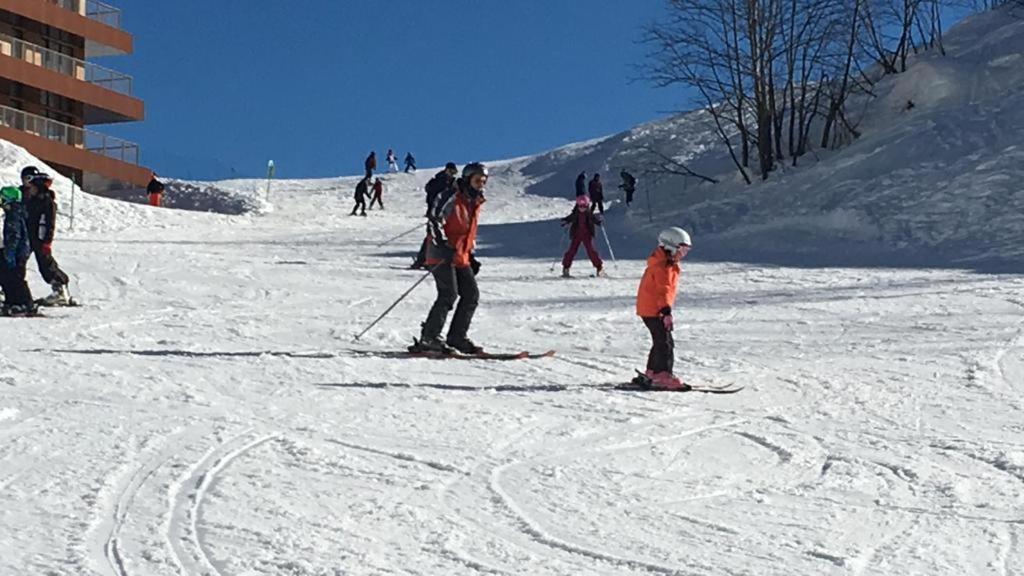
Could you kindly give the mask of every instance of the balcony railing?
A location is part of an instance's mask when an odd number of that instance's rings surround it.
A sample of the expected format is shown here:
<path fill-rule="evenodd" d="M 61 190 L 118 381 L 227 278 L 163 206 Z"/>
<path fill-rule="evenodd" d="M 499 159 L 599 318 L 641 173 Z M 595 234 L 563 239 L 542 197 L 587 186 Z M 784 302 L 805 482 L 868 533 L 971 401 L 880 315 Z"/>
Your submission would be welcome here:
<path fill-rule="evenodd" d="M 72 11 L 109 26 L 120 29 L 122 20 L 121 14 L 121 10 L 97 0 L 46 0 L 53 4 Z"/>
<path fill-rule="evenodd" d="M 140 152 L 137 144 L 117 138 L 5 106 L 0 106 L 0 126 L 4 126 L 111 158 L 131 164 L 139 164 Z"/>
<path fill-rule="evenodd" d="M 4 54 L 59 73 L 76 78 L 125 95 L 132 95 L 132 77 L 114 70 L 49 49 L 14 38 L 5 34 L 0 34 L 0 53 Z"/>

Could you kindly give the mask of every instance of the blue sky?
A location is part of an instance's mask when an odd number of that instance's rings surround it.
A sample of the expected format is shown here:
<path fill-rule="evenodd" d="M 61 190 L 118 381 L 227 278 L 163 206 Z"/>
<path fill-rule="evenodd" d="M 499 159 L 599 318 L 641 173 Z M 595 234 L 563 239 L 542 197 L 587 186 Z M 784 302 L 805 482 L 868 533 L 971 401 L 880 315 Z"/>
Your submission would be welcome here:
<path fill-rule="evenodd" d="M 617 132 L 690 105 L 678 90 L 658 90 L 643 82 L 630 82 L 643 60 L 644 47 L 636 44 L 642 26 L 659 16 L 662 0 L 400 0 L 379 3 L 348 0 L 293 0 L 274 2 L 243 0 L 176 0 L 169 2 L 110 0 L 124 11 L 124 26 L 135 35 L 136 54 L 99 61 L 134 76 L 136 94 L 147 102 L 147 121 L 138 124 L 95 128 L 142 144 L 143 162 L 165 176 L 203 178 L 262 175 L 268 159 L 274 158 L 282 177 L 312 177 L 359 173 L 366 153 L 393 147 L 400 156 L 411 150 L 423 167 L 482 159 L 497 159 L 539 152 L 562 144 Z"/>

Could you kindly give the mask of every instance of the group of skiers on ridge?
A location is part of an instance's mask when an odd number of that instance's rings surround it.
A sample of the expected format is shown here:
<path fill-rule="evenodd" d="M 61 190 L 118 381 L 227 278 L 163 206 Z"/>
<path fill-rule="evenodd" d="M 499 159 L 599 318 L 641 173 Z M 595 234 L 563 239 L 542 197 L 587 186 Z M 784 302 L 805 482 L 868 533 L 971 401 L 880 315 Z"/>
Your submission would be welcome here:
<path fill-rule="evenodd" d="M 38 305 L 51 306 L 69 305 L 71 301 L 68 291 L 69 278 L 61 269 L 52 252 L 57 212 L 56 198 L 52 189 L 53 178 L 32 165 L 23 169 L 21 173 L 22 185 L 3 187 L 0 191 L 0 206 L 3 212 L 3 242 L 0 261 L 0 287 L 5 295 L 1 309 L 3 316 L 24 316 L 37 314 Z M 53 293 L 38 301 L 34 300 L 26 280 L 26 268 L 29 257 L 34 254 L 42 278 L 51 286 Z"/>
<path fill-rule="evenodd" d="M 384 207 L 382 198 L 384 186 L 382 181 L 379 177 L 375 179 L 372 186 L 370 182 L 377 168 L 376 151 L 371 151 L 364 162 L 365 176 L 357 185 L 354 196 L 355 204 L 350 215 L 354 216 L 358 214 L 362 216 L 367 216 L 366 198 L 372 194 L 369 206 L 371 210 L 376 203 L 382 211 Z M 395 173 L 399 172 L 397 157 L 392 149 L 388 149 L 386 158 L 388 165 L 389 173 Z M 416 172 L 416 160 L 410 151 L 405 158 L 405 173 Z"/>
<path fill-rule="evenodd" d="M 480 354 L 484 350 L 469 338 L 468 332 L 480 300 L 477 278 L 482 266 L 474 254 L 481 210 L 486 201 L 485 192 L 490 172 L 479 162 L 468 163 L 459 174 L 457 166 L 450 162 L 425 185 L 427 233 L 413 267 L 426 267 L 434 278 L 437 296 L 421 326 L 420 336 L 409 349 L 413 353 L 448 354 L 454 351 L 465 354 Z M 647 267 L 637 291 L 636 312 L 651 334 L 652 344 L 648 357 L 646 371 L 637 383 L 664 389 L 685 390 L 690 387 L 674 375 L 673 309 L 680 275 L 680 263 L 692 246 L 690 235 L 680 227 L 664 229 L 658 236 L 658 244 L 647 260 Z M 591 196 L 579 194 L 572 214 L 563 220 L 573 238 L 571 254 L 584 244 L 599 270 L 601 266 L 592 245 L 594 227 L 600 223 L 600 216 L 594 213 Z M 441 338 L 449 313 L 455 312 L 445 338 Z"/>

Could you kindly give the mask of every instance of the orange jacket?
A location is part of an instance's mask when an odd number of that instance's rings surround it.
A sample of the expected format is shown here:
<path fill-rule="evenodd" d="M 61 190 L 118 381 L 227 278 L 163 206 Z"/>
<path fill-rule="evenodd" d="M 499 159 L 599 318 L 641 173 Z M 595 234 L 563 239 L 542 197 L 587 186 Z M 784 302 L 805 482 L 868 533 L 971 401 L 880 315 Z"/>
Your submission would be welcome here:
<path fill-rule="evenodd" d="M 680 271 L 680 267 L 664 249 L 657 247 L 647 260 L 647 267 L 638 290 L 636 310 L 638 316 L 645 317 L 659 317 L 666 308 L 671 309 L 675 301 Z"/>
<path fill-rule="evenodd" d="M 430 243 L 428 244 L 427 265 L 431 266 L 441 263 L 449 256 L 454 267 L 465 268 L 470 266 L 472 254 L 475 248 L 478 226 L 478 216 L 485 200 L 482 194 L 472 201 L 460 187 L 458 191 L 432 213 L 433 222 L 430 227 Z M 442 241 L 438 243 L 437 238 L 439 233 Z M 442 197 L 438 201 L 445 201 Z"/>

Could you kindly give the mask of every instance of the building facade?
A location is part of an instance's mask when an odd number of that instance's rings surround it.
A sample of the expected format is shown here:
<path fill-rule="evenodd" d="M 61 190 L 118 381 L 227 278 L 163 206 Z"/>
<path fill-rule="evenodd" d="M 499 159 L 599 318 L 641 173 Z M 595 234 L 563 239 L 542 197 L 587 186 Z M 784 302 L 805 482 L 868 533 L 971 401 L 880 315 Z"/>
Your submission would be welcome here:
<path fill-rule="evenodd" d="M 97 0 L 0 0 L 0 137 L 23 147 L 87 189 L 99 191 L 117 188 L 145 186 L 152 172 L 141 165 L 138 145 L 91 130 L 88 126 L 144 120 L 144 103 L 133 95 L 132 77 L 89 61 L 93 57 L 129 54 L 133 51 L 133 37 L 122 28 L 120 10 Z"/>

